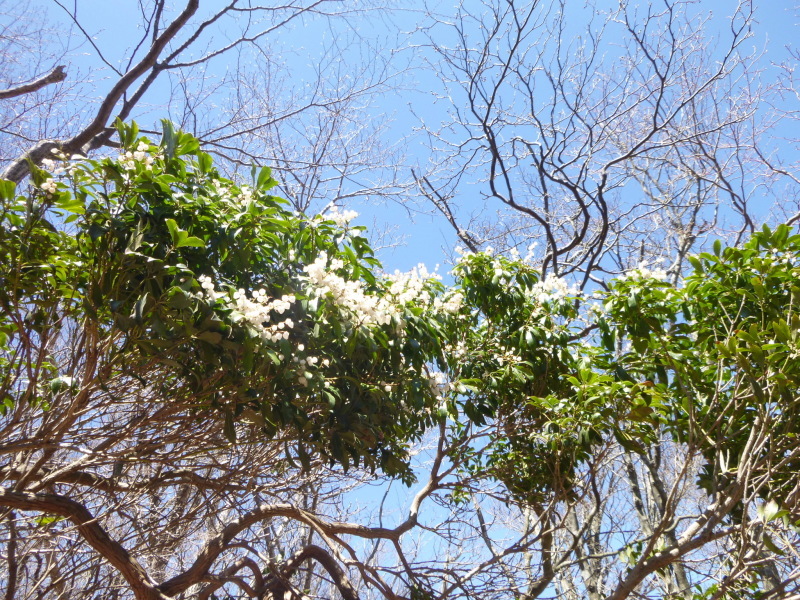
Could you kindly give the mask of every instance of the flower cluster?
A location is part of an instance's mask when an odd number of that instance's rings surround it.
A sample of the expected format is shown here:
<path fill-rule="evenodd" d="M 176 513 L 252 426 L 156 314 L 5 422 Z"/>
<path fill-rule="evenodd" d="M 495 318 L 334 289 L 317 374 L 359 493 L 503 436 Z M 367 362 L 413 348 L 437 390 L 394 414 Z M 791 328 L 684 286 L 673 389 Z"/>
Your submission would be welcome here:
<path fill-rule="evenodd" d="M 309 356 L 303 357 L 296 355 L 291 360 L 295 364 L 297 379 L 298 383 L 307 388 L 312 380 L 317 376 L 312 371 L 320 362 L 322 367 L 328 367 L 330 363 L 329 359 L 322 359 L 322 361 L 316 356 Z M 299 344 L 297 348 L 298 353 L 304 351 L 306 346 Z"/>
<path fill-rule="evenodd" d="M 42 159 L 42 167 L 47 171 L 52 174 L 56 176 L 60 175 L 65 172 L 64 161 L 58 161 L 48 158 Z"/>
<path fill-rule="evenodd" d="M 136 151 L 128 151 L 119 155 L 118 160 L 119 164 L 122 165 L 125 170 L 132 171 L 136 169 L 137 164 L 142 163 L 147 170 L 151 169 L 154 159 L 154 157 L 149 153 L 150 145 L 142 140 L 137 146 Z"/>
<path fill-rule="evenodd" d="M 668 277 L 667 271 L 661 268 L 656 268 L 652 269 L 647 267 L 645 263 L 642 262 L 637 265 L 637 267 L 621 275 L 617 279 L 620 281 L 631 279 L 653 279 L 661 281 L 665 281 Z"/>
<path fill-rule="evenodd" d="M 237 200 L 243 204 L 247 204 L 251 202 L 253 198 L 253 189 L 246 185 L 242 185 L 239 190 L 240 192 L 238 196 L 237 195 Z"/>
<path fill-rule="evenodd" d="M 274 314 L 281 315 L 290 310 L 296 299 L 293 295 L 284 295 L 280 298 L 271 298 L 263 288 L 254 292 L 249 297 L 244 289 L 240 289 L 233 293 L 233 303 L 231 307 L 241 315 L 244 321 L 257 330 L 261 338 L 266 341 L 275 342 L 289 339 L 289 331 L 295 326 L 291 318 L 284 318 L 270 325 Z M 213 282 L 209 276 L 201 276 L 198 280 L 206 298 L 212 301 L 219 299 L 227 299 L 226 295 L 216 291 Z"/>
<path fill-rule="evenodd" d="M 545 279 L 535 284 L 531 289 L 531 294 L 534 299 L 540 303 L 544 303 L 550 301 L 556 301 L 561 300 L 569 296 L 573 296 L 579 293 L 575 286 L 569 287 L 564 279 L 559 278 L 550 273 Z"/>
<path fill-rule="evenodd" d="M 54 158 L 42 158 L 41 165 L 43 169 L 55 177 L 59 177 L 65 174 L 73 175 L 75 167 L 70 167 L 70 161 L 80 161 L 83 157 L 78 155 L 74 155 L 68 158 L 59 148 L 55 148 L 50 151 Z M 56 185 L 53 178 L 48 178 L 39 188 L 49 194 L 54 194 L 56 191 Z"/>
<path fill-rule="evenodd" d="M 446 393 L 451 389 L 452 385 L 449 381 L 445 373 L 436 371 L 428 374 L 428 383 L 432 392 L 433 392 L 437 399 L 441 401 Z"/>
<path fill-rule="evenodd" d="M 57 191 L 57 185 L 53 178 L 47 178 L 39 187 L 48 195 L 54 195 Z"/>
<path fill-rule="evenodd" d="M 325 219 L 333 221 L 338 227 L 343 228 L 347 227 L 352 220 L 358 217 L 358 213 L 352 210 L 348 210 L 341 212 L 337 206 L 332 206 L 324 215 Z"/>
<path fill-rule="evenodd" d="M 459 340 L 456 344 L 452 345 L 448 345 L 446 348 L 447 353 L 451 354 L 455 358 L 460 360 L 466 356 L 467 352 L 467 346 L 463 340 Z"/>
<path fill-rule="evenodd" d="M 437 297 L 434 302 L 434 309 L 440 312 L 451 314 L 455 314 L 459 312 L 463 304 L 464 296 L 461 292 L 455 292 L 449 296 L 445 301 Z"/>
<path fill-rule="evenodd" d="M 498 365 L 502 366 L 506 364 L 516 364 L 522 362 L 522 357 L 506 346 L 500 345 L 495 356 Z"/>
<path fill-rule="evenodd" d="M 397 309 L 388 299 L 364 292 L 362 281 L 346 280 L 334 272 L 343 267 L 343 262 L 339 259 L 330 260 L 327 255 L 322 254 L 312 263 L 304 268 L 310 288 L 310 294 L 317 296 L 330 296 L 336 305 L 358 319 L 364 325 L 388 325 L 398 313 Z"/>
<path fill-rule="evenodd" d="M 405 305 L 409 303 L 413 303 L 427 305 L 431 303 L 432 299 L 432 295 L 425 289 L 427 281 L 433 278 L 442 279 L 435 273 L 430 273 L 424 264 L 420 263 L 408 272 L 395 271 L 393 274 L 385 276 L 390 285 L 388 290 L 398 305 Z"/>

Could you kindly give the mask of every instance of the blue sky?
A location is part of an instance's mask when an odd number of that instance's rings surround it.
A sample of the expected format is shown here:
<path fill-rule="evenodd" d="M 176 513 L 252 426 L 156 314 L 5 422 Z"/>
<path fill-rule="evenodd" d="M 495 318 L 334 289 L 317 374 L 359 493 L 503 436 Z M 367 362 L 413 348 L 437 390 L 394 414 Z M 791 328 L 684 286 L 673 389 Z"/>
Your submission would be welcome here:
<path fill-rule="evenodd" d="M 313 59 L 333 36 L 361 37 L 373 48 L 391 49 L 419 43 L 422 38 L 406 35 L 422 18 L 423 2 L 411 0 L 396 12 L 378 12 L 329 26 L 320 20 L 308 22 L 283 31 L 272 41 L 277 55 L 284 59 L 295 80 L 313 76 Z M 422 261 L 432 268 L 437 263 L 442 264 L 441 272 L 447 272 L 446 259 L 456 241 L 452 229 L 438 215 L 432 216 L 414 208 L 401 207 L 394 203 L 376 204 L 360 202 L 353 207 L 361 213 L 358 223 L 379 228 L 394 227 L 404 240 L 404 245 L 382 251 L 380 255 L 388 270 L 406 270 Z M 443 117 L 447 102 L 435 100 L 432 91 L 438 83 L 434 75 L 417 60 L 406 50 L 398 54 L 397 65 L 410 59 L 418 65 L 397 78 L 399 89 L 384 93 L 370 110 L 376 119 L 388 115 L 393 122 L 383 142 L 389 145 L 400 144 L 406 153 L 407 170 L 415 162 L 425 164 L 426 154 L 421 138 L 414 136 L 421 119 L 434 124 Z M 97 46 L 105 51 L 107 60 L 113 65 L 120 64 L 138 33 L 138 3 L 131 0 L 77 0 L 78 13 L 86 30 L 91 33 Z M 757 24 L 754 37 L 748 42 L 756 51 L 765 50 L 759 64 L 763 71 L 764 81 L 774 78 L 774 64 L 787 60 L 787 46 L 793 45 L 797 32 L 797 13 L 791 0 L 759 0 L 756 6 Z M 70 54 L 70 76 L 91 77 L 93 86 L 100 90 L 114 82 L 110 70 L 99 61 L 95 50 L 89 43 L 83 43 Z M 143 126 L 153 125 L 167 113 L 163 98 L 167 87 L 162 82 L 137 118 Z M 700 12 L 714 12 L 721 18 L 736 5 L 733 0 L 701 0 L 695 7 Z M 61 21 L 65 14 L 52 0 L 39 0 L 38 4 L 47 9 L 50 20 Z M 447 15 L 453 14 L 453 1 L 428 2 L 428 9 Z M 214 63 L 210 76 L 222 77 L 228 67 L 224 59 Z M 579 13 L 583 10 L 583 3 L 567 3 Z M 474 198 L 462 198 L 463 203 L 480 202 L 476 193 Z M 201 2 L 201 10 L 221 3 Z M 785 157 L 795 151 L 787 145 L 782 152 Z M 226 36 L 224 29 L 215 33 L 218 40 Z M 358 59 L 355 55 L 342 57 L 343 62 Z M 359 49 L 351 47 L 348 52 L 358 53 Z"/>

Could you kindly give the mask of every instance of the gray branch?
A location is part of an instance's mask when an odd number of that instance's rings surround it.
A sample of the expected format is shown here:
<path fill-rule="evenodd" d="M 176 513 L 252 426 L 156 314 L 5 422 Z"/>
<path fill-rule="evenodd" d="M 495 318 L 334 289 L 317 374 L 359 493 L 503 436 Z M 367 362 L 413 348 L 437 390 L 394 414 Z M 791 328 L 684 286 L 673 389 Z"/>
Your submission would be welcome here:
<path fill-rule="evenodd" d="M 61 82 L 66 79 L 66 73 L 64 65 L 58 65 L 51 72 L 29 83 L 19 85 L 8 89 L 0 90 L 0 100 L 8 99 L 35 92 L 49 85 Z"/>

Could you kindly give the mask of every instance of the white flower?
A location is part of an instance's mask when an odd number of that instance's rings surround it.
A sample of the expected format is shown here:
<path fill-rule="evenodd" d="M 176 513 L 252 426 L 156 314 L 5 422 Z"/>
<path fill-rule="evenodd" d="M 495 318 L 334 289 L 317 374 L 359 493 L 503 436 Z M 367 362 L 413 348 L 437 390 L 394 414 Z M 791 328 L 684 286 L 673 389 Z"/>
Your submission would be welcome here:
<path fill-rule="evenodd" d="M 232 298 L 228 303 L 241 317 L 245 322 L 257 331 L 259 336 L 265 341 L 275 343 L 289 338 L 288 329 L 292 329 L 295 325 L 292 319 L 281 320 L 280 316 L 290 309 L 295 300 L 294 296 L 283 295 L 280 299 L 271 298 L 266 290 L 261 289 L 255 292 L 249 298 L 246 290 L 240 288 L 233 293 Z M 227 296 L 216 291 L 210 277 L 202 276 L 197 279 L 206 298 L 213 301 L 220 299 L 227 300 Z"/>
<path fill-rule="evenodd" d="M 463 293 L 457 292 L 450 296 L 447 300 L 444 301 L 438 298 L 434 301 L 434 308 L 443 312 L 450 314 L 454 314 L 460 311 L 464 298 Z"/>
<path fill-rule="evenodd" d="M 531 289 L 532 296 L 540 303 L 544 303 L 551 300 L 560 300 L 571 295 L 575 295 L 579 293 L 575 286 L 569 287 L 564 279 L 559 278 L 551 273 L 543 280 L 534 285 Z"/>
<path fill-rule="evenodd" d="M 326 212 L 325 217 L 327 220 L 331 220 L 335 222 L 337 226 L 344 228 L 354 219 L 358 217 L 358 212 L 351 210 L 340 212 L 340 208 L 333 206 Z"/>
<path fill-rule="evenodd" d="M 51 178 L 49 178 L 41 184 L 40 188 L 49 195 L 55 194 L 57 190 L 57 183 Z"/>
<path fill-rule="evenodd" d="M 532 263 L 535 255 L 535 251 L 538 244 L 537 242 L 532 242 L 527 248 L 526 256 L 523 259 L 525 263 Z"/>
<path fill-rule="evenodd" d="M 151 170 L 154 159 L 154 157 L 148 153 L 150 146 L 145 142 L 139 142 L 135 151 L 127 151 L 119 155 L 117 159 L 118 162 L 125 170 L 132 171 L 136 169 L 137 163 L 143 164 L 147 170 Z"/>
<path fill-rule="evenodd" d="M 240 193 L 236 199 L 242 203 L 246 204 L 252 201 L 253 195 L 253 189 L 246 185 L 242 185 L 240 188 Z"/>
<path fill-rule="evenodd" d="M 365 292 L 361 281 L 347 280 L 333 272 L 343 267 L 343 262 L 339 259 L 329 260 L 327 255 L 322 254 L 311 264 L 304 268 L 311 295 L 320 296 L 330 296 L 335 304 L 342 309 L 353 321 L 366 325 L 384 325 L 390 323 L 397 310 L 387 299 Z"/>
<path fill-rule="evenodd" d="M 443 372 L 433 372 L 428 374 L 428 382 L 432 392 L 440 399 L 450 390 L 451 386 L 450 382 L 448 382 L 447 377 Z"/>
<path fill-rule="evenodd" d="M 623 281 L 627 279 L 652 279 L 664 281 L 669 277 L 667 271 L 661 268 L 656 268 L 652 269 L 648 268 L 644 262 L 640 262 L 637 267 L 618 277 L 619 280 Z"/>

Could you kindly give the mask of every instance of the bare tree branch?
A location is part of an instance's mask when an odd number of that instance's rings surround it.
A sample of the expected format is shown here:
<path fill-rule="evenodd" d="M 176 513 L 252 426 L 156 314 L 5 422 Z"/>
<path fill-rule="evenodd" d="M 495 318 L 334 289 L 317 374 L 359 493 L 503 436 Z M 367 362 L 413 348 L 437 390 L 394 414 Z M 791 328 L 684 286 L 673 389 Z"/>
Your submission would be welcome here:
<path fill-rule="evenodd" d="M 50 72 L 29 83 L 16 86 L 8 89 L 0 90 L 0 100 L 8 99 L 37 91 L 46 86 L 66 80 L 66 76 L 65 66 L 59 65 Z"/>

